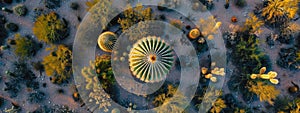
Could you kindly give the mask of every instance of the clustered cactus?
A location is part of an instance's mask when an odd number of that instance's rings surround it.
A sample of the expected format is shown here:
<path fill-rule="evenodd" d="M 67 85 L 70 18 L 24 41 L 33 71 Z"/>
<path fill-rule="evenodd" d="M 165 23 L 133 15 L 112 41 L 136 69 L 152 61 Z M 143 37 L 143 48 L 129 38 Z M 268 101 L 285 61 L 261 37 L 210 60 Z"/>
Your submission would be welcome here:
<path fill-rule="evenodd" d="M 277 72 L 271 71 L 266 74 L 264 74 L 266 71 L 266 67 L 262 67 L 260 70 L 260 73 L 258 74 L 251 74 L 250 78 L 253 79 L 259 78 L 268 80 L 273 84 L 277 84 L 280 82 L 278 81 L 280 80 L 276 79 L 277 75 Z"/>
<path fill-rule="evenodd" d="M 166 78 L 166 77 L 173 65 L 174 60 L 174 56 L 171 47 L 163 40 L 158 37 L 153 37 L 149 36 L 140 40 L 135 44 L 134 43 L 133 47 L 130 52 L 129 57 L 129 61 L 130 69 L 135 77 L 145 82 L 158 82 Z"/>
<path fill-rule="evenodd" d="M 209 79 L 213 82 L 217 82 L 217 77 L 216 77 L 212 75 L 225 76 L 226 75 L 225 70 L 224 68 L 215 67 L 214 69 L 209 72 L 211 73 L 208 72 L 208 68 L 204 67 L 201 68 L 201 72 L 207 80 L 208 79 Z"/>

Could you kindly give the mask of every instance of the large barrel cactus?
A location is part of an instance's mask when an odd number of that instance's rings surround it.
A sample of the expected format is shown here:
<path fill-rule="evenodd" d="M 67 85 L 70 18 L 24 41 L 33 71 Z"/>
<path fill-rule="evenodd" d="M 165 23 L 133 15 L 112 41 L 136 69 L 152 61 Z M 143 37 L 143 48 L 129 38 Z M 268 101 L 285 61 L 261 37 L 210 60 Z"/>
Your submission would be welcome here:
<path fill-rule="evenodd" d="M 115 33 L 108 31 L 103 33 L 99 36 L 98 41 L 98 45 L 100 48 L 101 49 L 106 52 L 112 52 L 114 45 L 117 39 L 117 35 Z"/>
<path fill-rule="evenodd" d="M 154 37 L 150 36 L 140 40 L 136 43 L 133 46 L 133 47 L 130 52 L 129 57 L 129 61 L 130 69 L 135 77 L 141 80 L 141 81 L 153 83 L 154 82 L 158 82 L 164 80 L 172 67 L 174 62 L 174 57 L 173 52 L 171 48 L 168 44 L 158 37 L 152 36 Z"/>

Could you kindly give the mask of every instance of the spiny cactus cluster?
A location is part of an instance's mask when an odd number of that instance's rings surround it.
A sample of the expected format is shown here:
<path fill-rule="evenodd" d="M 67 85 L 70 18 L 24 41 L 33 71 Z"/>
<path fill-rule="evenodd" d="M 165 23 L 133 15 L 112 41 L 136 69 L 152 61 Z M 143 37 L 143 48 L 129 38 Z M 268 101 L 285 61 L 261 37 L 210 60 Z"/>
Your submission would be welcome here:
<path fill-rule="evenodd" d="M 217 82 L 217 77 L 216 77 L 212 75 L 225 76 L 226 75 L 225 70 L 224 68 L 214 67 L 213 70 L 210 70 L 210 74 L 208 68 L 204 67 L 202 67 L 201 70 L 202 76 L 203 74 L 205 78 L 208 79 L 209 79 L 213 82 Z"/>
<path fill-rule="evenodd" d="M 266 74 L 264 74 L 266 71 L 266 67 L 262 67 L 260 70 L 260 73 L 258 74 L 251 74 L 250 78 L 253 79 L 259 78 L 268 80 L 273 84 L 277 84 L 280 82 L 278 81 L 280 80 L 276 79 L 277 75 L 277 72 L 271 71 Z"/>

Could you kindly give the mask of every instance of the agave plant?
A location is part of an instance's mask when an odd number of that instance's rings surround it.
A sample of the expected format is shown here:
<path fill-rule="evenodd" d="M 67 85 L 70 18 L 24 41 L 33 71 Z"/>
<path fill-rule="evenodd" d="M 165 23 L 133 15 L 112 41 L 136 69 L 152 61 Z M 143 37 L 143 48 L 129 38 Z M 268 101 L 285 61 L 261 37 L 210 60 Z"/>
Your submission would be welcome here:
<path fill-rule="evenodd" d="M 112 52 L 114 45 L 117 39 L 117 35 L 115 33 L 108 31 L 103 33 L 99 36 L 98 41 L 98 45 L 103 51 L 108 52 Z"/>
<path fill-rule="evenodd" d="M 153 37 L 149 36 L 140 40 L 135 44 L 134 44 L 132 49 L 131 50 L 129 56 L 130 54 L 129 61 L 130 69 L 133 73 L 134 76 L 142 81 L 147 82 L 157 82 L 162 80 L 167 77 L 166 76 L 170 70 L 173 65 L 173 63 L 174 59 L 172 50 L 170 46 L 163 40 L 158 37 L 153 36 Z"/>

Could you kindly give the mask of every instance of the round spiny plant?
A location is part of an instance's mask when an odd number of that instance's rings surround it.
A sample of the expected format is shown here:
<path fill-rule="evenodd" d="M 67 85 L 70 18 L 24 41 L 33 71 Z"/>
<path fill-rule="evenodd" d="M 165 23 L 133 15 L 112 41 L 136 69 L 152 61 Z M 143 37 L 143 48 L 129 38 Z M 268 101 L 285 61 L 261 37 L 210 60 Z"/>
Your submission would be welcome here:
<path fill-rule="evenodd" d="M 135 77 L 141 80 L 141 81 L 153 83 L 154 82 L 158 82 L 166 78 L 166 76 L 169 72 L 173 65 L 174 60 L 174 56 L 171 47 L 163 40 L 158 37 L 152 36 L 154 37 L 150 36 L 140 40 L 136 43 L 133 46 L 133 47 L 130 52 L 129 57 L 129 61 L 130 69 Z"/>
<path fill-rule="evenodd" d="M 117 39 L 117 35 L 115 33 L 111 32 L 107 31 L 109 32 L 105 32 L 100 35 L 98 39 L 98 45 L 103 51 L 108 52 L 112 52 L 114 45 Z"/>

